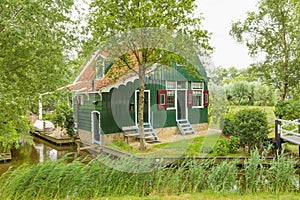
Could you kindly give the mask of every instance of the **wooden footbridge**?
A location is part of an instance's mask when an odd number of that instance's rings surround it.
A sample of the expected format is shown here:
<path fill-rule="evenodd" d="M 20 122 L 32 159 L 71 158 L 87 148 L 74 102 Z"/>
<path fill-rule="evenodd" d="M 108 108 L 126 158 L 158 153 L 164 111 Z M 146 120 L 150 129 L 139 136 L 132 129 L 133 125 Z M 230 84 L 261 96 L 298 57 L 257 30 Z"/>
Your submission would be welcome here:
<path fill-rule="evenodd" d="M 276 119 L 275 122 L 275 132 L 276 146 L 280 151 L 282 148 L 282 143 L 285 142 L 289 142 L 295 144 L 299 146 L 299 158 L 300 156 L 300 119 L 294 120 L 292 121 L 288 120 Z"/>

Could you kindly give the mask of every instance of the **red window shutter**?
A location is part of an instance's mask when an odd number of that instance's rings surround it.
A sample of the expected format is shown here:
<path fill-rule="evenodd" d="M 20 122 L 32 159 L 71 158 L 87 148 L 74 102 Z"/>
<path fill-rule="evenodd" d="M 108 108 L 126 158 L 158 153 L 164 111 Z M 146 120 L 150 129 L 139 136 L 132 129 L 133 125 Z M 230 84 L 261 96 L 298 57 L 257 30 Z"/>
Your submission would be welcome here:
<path fill-rule="evenodd" d="M 209 104 L 209 91 L 208 90 L 204 90 L 203 95 L 204 93 L 204 107 L 207 107 Z"/>
<path fill-rule="evenodd" d="M 167 107 L 167 91 L 165 90 L 158 90 L 158 99 L 157 103 L 158 105 L 158 109 L 166 109 Z"/>
<path fill-rule="evenodd" d="M 191 90 L 187 90 L 187 107 L 190 108 L 193 106 L 193 91 Z"/>

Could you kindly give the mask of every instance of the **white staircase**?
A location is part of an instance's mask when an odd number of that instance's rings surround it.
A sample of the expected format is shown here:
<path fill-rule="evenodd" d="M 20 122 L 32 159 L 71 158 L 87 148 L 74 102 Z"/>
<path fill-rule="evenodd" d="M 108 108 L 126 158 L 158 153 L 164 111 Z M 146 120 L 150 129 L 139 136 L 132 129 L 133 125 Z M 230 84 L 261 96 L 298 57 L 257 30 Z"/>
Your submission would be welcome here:
<path fill-rule="evenodd" d="M 195 132 L 190 123 L 187 119 L 180 119 L 182 120 L 177 120 L 177 125 L 179 129 L 181 134 L 183 135 L 190 134 L 195 134 Z"/>
<path fill-rule="evenodd" d="M 148 139 L 155 139 L 153 140 L 158 141 L 158 138 L 151 124 L 149 123 L 144 123 L 144 133 L 146 141 Z M 137 124 L 137 131 L 139 134 L 139 129 Z"/>

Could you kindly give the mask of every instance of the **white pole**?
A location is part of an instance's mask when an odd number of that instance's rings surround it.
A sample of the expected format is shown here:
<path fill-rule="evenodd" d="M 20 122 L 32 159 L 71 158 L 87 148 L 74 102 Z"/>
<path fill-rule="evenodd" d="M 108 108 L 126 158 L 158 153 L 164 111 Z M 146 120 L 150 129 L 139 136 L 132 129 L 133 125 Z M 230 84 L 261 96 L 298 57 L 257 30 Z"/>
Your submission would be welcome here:
<path fill-rule="evenodd" d="M 42 108 L 43 110 L 42 105 L 42 94 L 40 94 L 39 97 L 39 120 L 42 120 Z"/>

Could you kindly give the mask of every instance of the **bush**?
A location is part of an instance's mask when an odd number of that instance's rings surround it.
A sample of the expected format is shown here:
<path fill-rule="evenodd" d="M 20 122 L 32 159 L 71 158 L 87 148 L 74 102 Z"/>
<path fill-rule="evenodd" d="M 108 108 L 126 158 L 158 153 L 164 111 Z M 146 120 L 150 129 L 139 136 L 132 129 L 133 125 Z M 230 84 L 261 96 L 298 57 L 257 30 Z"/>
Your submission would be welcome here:
<path fill-rule="evenodd" d="M 237 112 L 234 116 L 233 121 L 235 133 L 234 135 L 238 137 L 240 140 L 241 144 L 245 145 L 249 147 L 249 149 L 252 149 L 256 147 L 261 147 L 264 143 L 264 142 L 268 137 L 268 124 L 267 117 L 266 113 L 259 109 L 245 109 Z"/>
<path fill-rule="evenodd" d="M 55 109 L 52 116 L 52 119 L 51 119 L 55 125 L 61 126 L 62 128 L 66 128 L 67 132 L 67 133 L 70 137 L 74 137 L 75 135 L 74 126 L 74 122 L 72 106 L 70 104 L 63 102 L 59 101 L 55 103 Z"/>
<path fill-rule="evenodd" d="M 275 116 L 281 119 L 292 120 L 299 119 L 300 117 L 300 101 L 291 101 L 287 102 L 280 102 L 276 104 L 274 112 Z"/>
<path fill-rule="evenodd" d="M 240 143 L 238 138 L 233 136 L 221 136 L 217 141 L 217 142 L 213 150 L 217 155 L 225 155 L 229 153 L 236 153 L 237 151 L 240 147 Z"/>
<path fill-rule="evenodd" d="M 225 118 L 223 122 L 223 124 L 222 133 L 226 136 L 233 136 L 235 132 L 234 130 L 234 126 L 233 117 L 235 115 L 226 114 Z"/>

